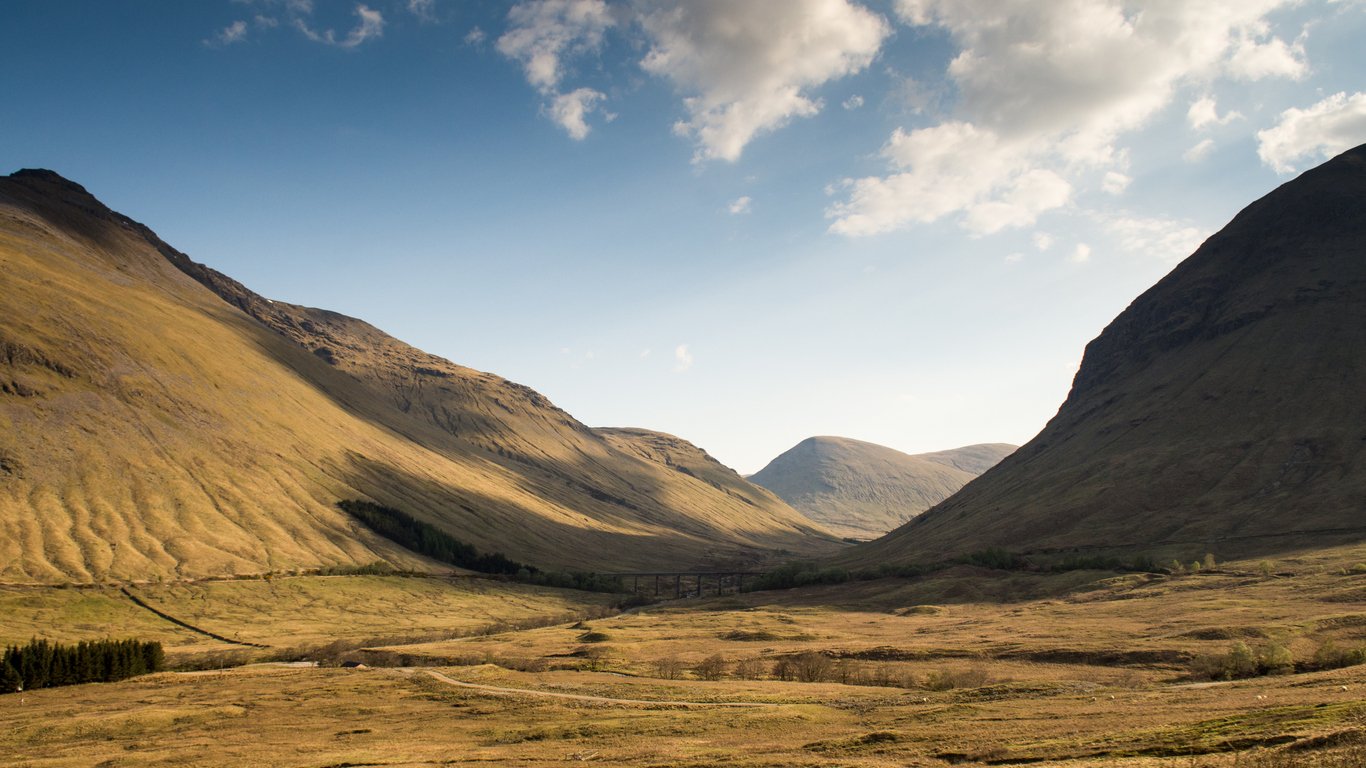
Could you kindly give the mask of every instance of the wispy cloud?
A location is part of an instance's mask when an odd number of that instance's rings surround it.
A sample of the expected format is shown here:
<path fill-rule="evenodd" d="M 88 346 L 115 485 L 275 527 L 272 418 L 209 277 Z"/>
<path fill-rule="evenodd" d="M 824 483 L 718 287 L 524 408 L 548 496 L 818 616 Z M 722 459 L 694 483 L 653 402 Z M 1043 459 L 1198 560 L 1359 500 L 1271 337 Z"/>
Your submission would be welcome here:
<path fill-rule="evenodd" d="M 1078 243 L 1075 247 L 1070 257 L 1070 261 L 1074 263 L 1085 263 L 1089 261 L 1092 253 L 1091 247 L 1085 243 Z"/>
<path fill-rule="evenodd" d="M 583 140 L 591 130 L 585 118 L 606 95 L 592 88 L 578 88 L 568 93 L 560 93 L 566 59 L 601 50 L 606 31 L 616 23 L 604 0 L 526 0 L 513 6 L 508 12 L 509 28 L 496 42 L 499 52 L 521 64 L 528 82 L 549 100 L 543 110 L 575 140 Z"/>
<path fill-rule="evenodd" d="M 1122 215 L 1124 216 L 1096 216 L 1104 229 L 1117 239 L 1121 248 L 1128 252 L 1150 256 L 1169 263 L 1174 263 L 1193 253 L 1209 233 L 1189 222 L 1163 218 Z"/>
<path fill-rule="evenodd" d="M 680 344 L 675 348 L 674 355 L 675 363 L 674 368 L 675 372 L 683 373 L 693 367 L 694 359 L 688 344 Z"/>
<path fill-rule="evenodd" d="M 248 28 L 247 22 L 243 20 L 237 20 L 220 31 L 211 38 L 204 41 L 205 45 L 216 46 L 226 46 L 245 41 L 247 36 Z"/>
<path fill-rule="evenodd" d="M 320 31 L 313 29 L 305 17 L 311 12 L 312 4 L 301 0 L 291 0 L 291 4 L 301 9 L 300 14 L 293 19 L 294 26 L 309 39 L 316 42 L 346 49 L 352 49 L 371 39 L 382 36 L 385 22 L 381 13 L 362 4 L 356 5 L 355 12 L 359 19 L 357 26 L 343 37 L 339 37 L 334 30 L 328 29 Z"/>
<path fill-rule="evenodd" d="M 1200 161 L 1206 158 L 1215 145 L 1212 139 L 1206 138 L 1190 148 L 1183 154 L 1183 158 L 1186 162 L 1195 163 Z"/>
<path fill-rule="evenodd" d="M 865 101 L 861 95 L 853 95 L 846 99 L 842 104 L 843 109 L 851 111 L 859 109 L 864 105 Z"/>
<path fill-rule="evenodd" d="M 1187 113 L 1187 121 L 1193 129 L 1200 130 L 1212 125 L 1222 126 L 1243 117 L 1241 113 L 1234 111 L 1230 111 L 1222 116 L 1218 115 L 1217 104 L 1213 97 L 1206 95 L 1192 103 Z"/>
<path fill-rule="evenodd" d="M 407 7 L 408 11 L 424 23 L 432 23 L 437 21 L 436 12 L 436 4 L 435 0 L 408 0 Z"/>
<path fill-rule="evenodd" d="M 728 210 L 731 215 L 738 215 L 750 213 L 752 200 L 750 196 L 742 196 L 732 201 L 728 206 Z"/>

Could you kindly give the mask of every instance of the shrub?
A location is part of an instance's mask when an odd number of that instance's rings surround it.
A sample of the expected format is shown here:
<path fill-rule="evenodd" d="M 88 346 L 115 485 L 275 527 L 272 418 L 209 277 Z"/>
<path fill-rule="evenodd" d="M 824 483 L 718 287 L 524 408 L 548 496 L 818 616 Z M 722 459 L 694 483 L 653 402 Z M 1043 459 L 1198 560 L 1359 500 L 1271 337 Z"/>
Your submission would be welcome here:
<path fill-rule="evenodd" d="M 820 682 L 828 679 L 832 668 L 832 662 L 830 658 L 820 653 L 810 651 L 806 651 L 792 658 L 793 670 L 793 675 L 799 682 Z"/>
<path fill-rule="evenodd" d="M 670 656 L 665 658 L 657 659 L 653 664 L 657 677 L 664 679 L 671 680 L 677 679 L 681 676 L 683 669 L 683 664 L 676 657 Z"/>
<path fill-rule="evenodd" d="M 735 666 L 734 673 L 737 678 L 748 680 L 755 680 L 759 679 L 763 676 L 765 666 L 761 659 L 754 657 L 749 657 L 738 661 Z"/>
<path fill-rule="evenodd" d="M 1326 640 L 1319 646 L 1314 655 L 1312 662 L 1313 668 L 1319 670 L 1334 669 L 1366 663 L 1366 646 L 1348 649 L 1340 648 L 1331 640 Z"/>
<path fill-rule="evenodd" d="M 724 675 L 728 665 L 724 658 L 718 654 L 714 654 L 704 659 L 694 667 L 694 672 L 700 679 L 712 681 L 720 680 Z"/>
<path fill-rule="evenodd" d="M 590 630 L 578 636 L 578 641 L 582 643 L 598 643 L 605 642 L 611 639 L 607 633 L 596 630 Z"/>
<path fill-rule="evenodd" d="M 1254 650 L 1245 643 L 1240 641 L 1233 643 L 1225 654 L 1207 654 L 1196 657 L 1192 662 L 1191 675 L 1197 679 L 1226 680 L 1242 679 L 1265 675 L 1293 673 L 1295 666 L 1293 656 L 1287 648 L 1277 643 L 1267 643 Z"/>
<path fill-rule="evenodd" d="M 932 691 L 942 691 L 960 688 L 978 688 L 987 684 L 991 678 L 985 669 L 980 667 L 971 667 L 966 669 L 954 670 L 939 670 L 931 672 L 924 681 L 923 687 Z"/>

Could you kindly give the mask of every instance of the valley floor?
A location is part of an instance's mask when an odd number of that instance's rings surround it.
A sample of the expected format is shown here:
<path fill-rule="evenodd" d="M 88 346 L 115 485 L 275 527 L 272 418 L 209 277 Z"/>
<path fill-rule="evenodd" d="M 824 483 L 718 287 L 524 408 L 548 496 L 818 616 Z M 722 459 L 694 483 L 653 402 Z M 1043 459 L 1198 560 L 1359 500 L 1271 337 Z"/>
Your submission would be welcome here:
<path fill-rule="evenodd" d="M 677 601 L 622 613 L 606 607 L 610 597 L 481 581 L 381 576 L 288 578 L 133 587 L 140 600 L 200 631 L 173 624 L 131 602 L 115 588 L 0 588 L 0 643 L 21 642 L 36 634 L 64 640 L 125 634 L 164 641 L 173 664 L 207 669 L 0 696 L 0 764 L 17 766 L 160 765 L 396 766 L 601 764 L 643 766 L 922 766 L 1011 764 L 1185 768 L 1341 767 L 1366 765 L 1366 665 L 1305 672 L 1331 650 L 1366 645 L 1366 549 L 1359 546 L 1178 576 L 1084 572 L 1043 576 L 962 568 L 929 577 Z M 1196 681 L 1191 671 L 1225 658 L 1238 643 L 1263 656 L 1288 653 L 1301 671 L 1234 681 Z M 324 658 L 320 667 L 266 663 L 213 670 L 217 664 L 301 657 Z M 363 669 L 328 666 L 342 660 L 367 662 Z M 202 632 L 256 645 L 227 644 Z"/>

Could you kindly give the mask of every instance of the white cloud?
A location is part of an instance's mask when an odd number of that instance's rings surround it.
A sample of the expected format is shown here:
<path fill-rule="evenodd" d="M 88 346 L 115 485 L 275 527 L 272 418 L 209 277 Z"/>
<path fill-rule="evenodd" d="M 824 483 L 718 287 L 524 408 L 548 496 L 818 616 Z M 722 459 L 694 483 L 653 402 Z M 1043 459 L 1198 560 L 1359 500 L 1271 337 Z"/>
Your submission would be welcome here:
<path fill-rule="evenodd" d="M 1010 264 L 1020 263 L 1024 258 L 1023 253 L 1015 252 L 1007 255 L 1004 259 L 1005 263 Z"/>
<path fill-rule="evenodd" d="M 734 162 L 754 136 L 777 129 L 796 117 L 808 117 L 819 112 L 822 104 L 810 94 L 811 89 L 866 69 L 891 29 L 881 17 L 847 0 L 689 0 L 640 0 L 638 20 L 650 41 L 650 49 L 640 64 L 647 72 L 670 79 L 686 95 L 683 102 L 689 116 L 675 125 L 675 133 L 696 140 L 695 162 L 718 159 Z"/>
<path fill-rule="evenodd" d="M 1193 129 L 1200 130 L 1210 125 L 1216 125 L 1223 126 L 1237 119 L 1241 119 L 1243 115 L 1236 111 L 1231 111 L 1220 117 L 1217 112 L 1217 105 L 1215 99 L 1207 95 L 1192 103 L 1187 113 L 1188 122 Z"/>
<path fill-rule="evenodd" d="M 565 130 L 573 140 L 583 140 L 591 130 L 585 119 L 588 114 L 596 110 L 598 103 L 605 98 L 604 94 L 590 88 L 580 88 L 568 93 L 554 96 L 547 110 L 550 117 Z"/>
<path fill-rule="evenodd" d="M 435 11 L 435 0 L 408 0 L 407 9 L 420 20 L 424 22 L 433 22 L 436 20 Z"/>
<path fill-rule="evenodd" d="M 523 0 L 508 10 L 509 28 L 497 41 L 497 48 L 503 55 L 520 62 L 528 81 L 550 102 L 542 109 L 575 140 L 583 140 L 591 130 L 585 119 L 607 96 L 598 90 L 582 87 L 563 94 L 558 90 L 565 72 L 564 59 L 598 51 L 603 44 L 605 32 L 616 23 L 604 0 Z M 476 44 L 483 39 L 483 32 L 476 27 L 465 39 Z M 476 30 L 479 34 L 477 39 L 470 41 Z"/>
<path fill-rule="evenodd" d="M 242 20 L 238 20 L 227 26 L 212 38 L 203 42 L 212 46 L 228 46 L 245 40 L 247 35 L 248 27 L 247 23 Z"/>
<path fill-rule="evenodd" d="M 545 95 L 555 92 L 563 75 L 563 58 L 597 51 L 601 47 L 605 32 L 615 23 L 604 0 L 526 0 L 515 5 L 508 11 L 509 29 L 497 40 L 497 48 L 504 55 L 521 63 L 529 83 Z"/>
<path fill-rule="evenodd" d="M 842 107 L 846 110 L 855 110 L 861 108 L 865 102 L 862 96 L 858 94 L 851 96 L 842 103 Z"/>
<path fill-rule="evenodd" d="M 752 200 L 749 196 L 742 196 L 731 202 L 728 207 L 728 211 L 734 215 L 746 214 L 750 212 Z"/>
<path fill-rule="evenodd" d="M 1036 249 L 1040 251 L 1047 251 L 1055 242 L 1054 238 L 1051 234 L 1044 232 L 1035 232 L 1032 236 L 1032 242 Z"/>
<path fill-rule="evenodd" d="M 1320 101 L 1305 109 L 1292 108 L 1283 112 L 1276 126 L 1257 132 L 1259 158 L 1279 173 L 1292 173 L 1295 169 L 1295 162 L 1304 158 L 1329 157 L 1366 141 L 1366 92 L 1357 92 L 1349 97 L 1345 92 L 1339 92 Z"/>
<path fill-rule="evenodd" d="M 1190 148 L 1183 154 L 1183 158 L 1186 162 L 1195 163 L 1204 159 L 1214 147 L 1214 140 L 1206 138 Z"/>
<path fill-rule="evenodd" d="M 680 373 L 688 370 L 693 366 L 694 358 L 687 344 L 680 344 L 675 349 L 674 355 L 675 361 L 674 371 Z"/>
<path fill-rule="evenodd" d="M 1303 36 L 1290 45 L 1281 39 L 1269 36 L 1269 25 L 1264 21 L 1244 30 L 1227 65 L 1228 72 L 1235 77 L 1246 80 L 1258 80 L 1268 77 L 1285 77 L 1297 80 L 1307 75 L 1309 69 L 1304 57 Z"/>
<path fill-rule="evenodd" d="M 1181 260 L 1193 253 L 1209 234 L 1191 223 L 1167 219 L 1124 216 L 1097 216 L 1104 229 L 1118 240 L 1120 247 L 1129 252 L 1149 255 L 1169 263 Z"/>
<path fill-rule="evenodd" d="M 890 175 L 846 181 L 848 199 L 829 208 L 830 231 L 848 235 L 874 234 L 957 214 L 965 227 L 981 233 L 984 213 L 1009 201 L 1024 175 L 1043 170 L 1069 185 L 1088 169 L 1123 170 L 1124 150 L 1117 144 L 1122 136 L 1143 126 L 1173 99 L 1180 88 L 1230 74 L 1243 77 L 1295 74 L 1288 67 L 1250 64 L 1268 61 L 1279 39 L 1270 35 L 1264 16 L 1294 0 L 1206 0 L 1195 4 L 1164 0 L 1055 0 L 1046 3 L 1021 0 L 896 0 L 897 15 L 912 26 L 935 26 L 946 31 L 959 50 L 946 71 L 959 96 L 953 114 L 938 125 L 894 132 L 891 142 L 937 148 L 933 162 L 893 163 Z M 995 226 L 1027 226 L 1031 216 L 988 217 Z M 972 174 L 944 173 L 943 168 L 972 167 Z M 948 134 L 972 139 L 948 143 Z M 938 202 L 926 198 L 935 191 L 943 194 Z"/>
<path fill-rule="evenodd" d="M 483 43 L 487 36 L 485 32 L 479 26 L 473 26 L 462 40 L 467 44 L 476 46 Z"/>
<path fill-rule="evenodd" d="M 382 36 L 385 22 L 381 13 L 362 4 L 356 4 L 355 12 L 359 19 L 357 26 L 343 38 L 338 38 L 334 30 L 330 29 L 319 31 L 313 29 L 302 15 L 294 17 L 294 25 L 310 40 L 328 45 L 349 49 L 355 48 L 370 39 Z M 311 13 L 312 3 L 299 0 L 291 0 L 287 4 L 291 10 L 304 15 Z"/>
<path fill-rule="evenodd" d="M 1122 194 L 1127 188 L 1132 181 L 1131 177 L 1117 171 L 1109 171 L 1105 173 L 1102 182 L 1102 189 L 1109 194 L 1116 195 Z"/>
<path fill-rule="evenodd" d="M 1071 256 L 1070 260 L 1075 263 L 1084 263 L 1089 261 L 1092 251 L 1090 246 L 1084 243 L 1078 243 L 1075 247 Z"/>
<path fill-rule="evenodd" d="M 833 232 L 854 236 L 882 233 L 912 223 L 930 223 L 952 213 L 966 212 L 965 226 L 976 234 L 987 234 L 1008 226 L 1031 225 L 1039 213 L 1066 204 L 1072 187 L 1055 172 L 1026 167 L 1026 146 L 1003 141 L 995 134 L 963 122 L 949 122 L 908 133 L 897 129 L 881 153 L 898 172 L 890 176 L 845 181 L 849 200 L 832 205 L 826 214 L 837 220 L 829 227 Z"/>

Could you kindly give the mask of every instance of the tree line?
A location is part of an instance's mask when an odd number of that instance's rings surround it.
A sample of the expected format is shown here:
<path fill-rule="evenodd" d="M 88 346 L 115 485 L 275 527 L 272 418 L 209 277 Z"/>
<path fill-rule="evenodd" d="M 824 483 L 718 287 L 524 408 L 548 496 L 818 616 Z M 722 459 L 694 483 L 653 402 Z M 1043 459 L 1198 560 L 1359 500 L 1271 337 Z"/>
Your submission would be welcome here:
<path fill-rule="evenodd" d="M 373 531 L 408 549 L 452 565 L 483 573 L 513 575 L 524 569 L 533 574 L 538 571 L 535 567 L 514 561 L 499 552 L 481 553 L 471 544 L 459 540 L 432 525 L 417 519 L 399 510 L 370 502 L 357 500 L 344 500 L 338 503 L 338 507 L 358 520 Z"/>
<path fill-rule="evenodd" d="M 0 658 L 0 693 L 93 682 L 115 681 L 162 670 L 165 665 L 164 652 L 159 641 L 111 640 L 81 641 L 71 646 L 34 638 L 27 645 L 6 647 Z"/>
<path fill-rule="evenodd" d="M 342 500 L 337 506 L 376 533 L 408 549 L 445 563 L 477 572 L 510 577 L 519 582 L 543 586 L 612 593 L 625 591 L 619 579 L 594 573 L 549 571 L 510 559 L 500 552 L 482 553 L 473 545 L 458 539 L 433 525 L 417 519 L 400 510 L 362 500 Z"/>

